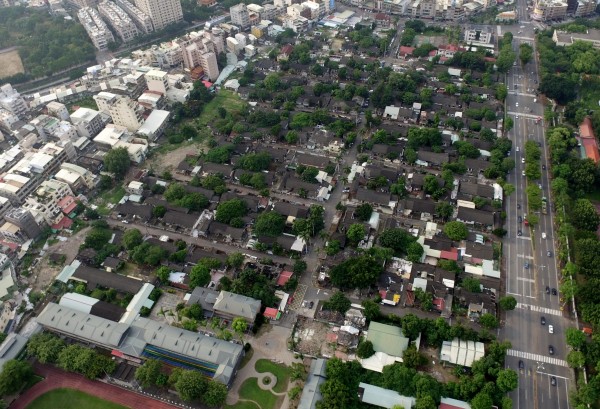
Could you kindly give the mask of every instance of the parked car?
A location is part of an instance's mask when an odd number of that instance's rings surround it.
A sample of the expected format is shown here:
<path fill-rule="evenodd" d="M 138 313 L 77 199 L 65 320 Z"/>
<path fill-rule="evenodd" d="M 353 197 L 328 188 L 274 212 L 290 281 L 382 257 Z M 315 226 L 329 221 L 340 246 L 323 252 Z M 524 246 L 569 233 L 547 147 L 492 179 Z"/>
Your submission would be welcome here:
<path fill-rule="evenodd" d="M 553 293 L 551 294 L 556 296 L 557 294 L 557 292 L 556 288 L 552 288 L 551 292 Z"/>

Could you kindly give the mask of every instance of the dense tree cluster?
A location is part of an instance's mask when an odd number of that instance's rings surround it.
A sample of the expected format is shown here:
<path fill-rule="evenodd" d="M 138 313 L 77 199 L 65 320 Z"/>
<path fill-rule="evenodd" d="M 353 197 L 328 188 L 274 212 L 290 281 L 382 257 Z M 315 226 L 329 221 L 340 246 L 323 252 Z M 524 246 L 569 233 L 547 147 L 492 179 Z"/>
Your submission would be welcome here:
<path fill-rule="evenodd" d="M 407 259 L 414 262 L 418 262 L 422 256 L 424 251 L 421 245 L 417 243 L 416 238 L 403 229 L 399 228 L 394 228 L 392 229 L 388 229 L 379 235 L 379 242 L 382 247 L 390 248 L 398 255 L 406 255 Z"/>

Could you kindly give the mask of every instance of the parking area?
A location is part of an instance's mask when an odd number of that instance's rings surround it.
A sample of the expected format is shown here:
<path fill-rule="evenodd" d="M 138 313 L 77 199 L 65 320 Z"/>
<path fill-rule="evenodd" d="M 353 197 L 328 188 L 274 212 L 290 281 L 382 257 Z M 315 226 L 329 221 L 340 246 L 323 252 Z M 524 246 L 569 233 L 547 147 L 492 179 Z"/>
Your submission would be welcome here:
<path fill-rule="evenodd" d="M 184 291 L 177 291 L 174 293 L 170 293 L 165 291 L 153 307 L 149 317 L 152 319 L 161 322 L 165 322 L 170 325 L 177 321 L 177 317 L 176 308 L 177 304 L 184 302 Z"/>

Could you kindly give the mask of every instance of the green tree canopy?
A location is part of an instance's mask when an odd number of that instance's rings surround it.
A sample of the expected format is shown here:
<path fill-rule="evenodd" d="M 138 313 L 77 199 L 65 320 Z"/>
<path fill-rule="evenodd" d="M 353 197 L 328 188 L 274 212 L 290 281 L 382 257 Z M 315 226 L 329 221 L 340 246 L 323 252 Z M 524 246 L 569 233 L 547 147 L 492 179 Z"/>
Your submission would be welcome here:
<path fill-rule="evenodd" d="M 506 311 L 514 310 L 515 309 L 517 304 L 517 300 L 512 296 L 504 296 L 506 297 L 501 297 L 499 301 L 499 304 L 502 309 Z"/>
<path fill-rule="evenodd" d="M 127 149 L 123 147 L 111 149 L 103 158 L 104 162 L 104 166 L 107 171 L 113 173 L 117 179 L 122 179 L 130 168 L 131 162 Z"/>
<path fill-rule="evenodd" d="M 60 353 L 65 346 L 65 343 L 58 337 L 52 334 L 45 332 L 39 333 L 32 336 L 27 344 L 27 351 L 28 355 L 33 356 L 41 363 L 55 363 L 57 360 Z"/>
<path fill-rule="evenodd" d="M 346 235 L 348 239 L 353 245 L 357 245 L 360 241 L 364 239 L 366 232 L 365 227 L 360 223 L 354 223 L 349 227 L 347 232 Z"/>
<path fill-rule="evenodd" d="M 217 207 L 216 220 L 223 223 L 229 224 L 233 219 L 242 217 L 246 215 L 248 211 L 248 208 L 246 202 L 240 199 L 233 199 L 220 203 Z"/>
<path fill-rule="evenodd" d="M 444 233 L 451 239 L 457 241 L 465 240 L 468 236 L 468 229 L 464 223 L 457 221 L 452 221 L 444 224 Z"/>
<path fill-rule="evenodd" d="M 343 293 L 338 291 L 331 296 L 329 300 L 323 303 L 323 308 L 329 310 L 337 311 L 342 314 L 344 314 L 349 310 L 351 306 L 351 302 Z"/>
<path fill-rule="evenodd" d="M 365 359 L 371 357 L 375 352 L 372 342 L 367 340 L 363 340 L 365 341 L 360 342 L 357 348 L 356 352 L 358 357 L 362 359 Z"/>
<path fill-rule="evenodd" d="M 567 328 L 565 335 L 566 335 L 566 343 L 574 349 L 579 350 L 585 345 L 586 341 L 586 336 L 582 331 L 577 328 L 570 327 L 572 328 Z"/>
<path fill-rule="evenodd" d="M 571 213 L 571 222 L 576 228 L 589 231 L 596 231 L 600 223 L 600 217 L 594 205 L 587 199 L 577 199 Z"/>
<path fill-rule="evenodd" d="M 283 232 L 285 225 L 285 218 L 279 213 L 272 211 L 262 213 L 258 216 L 255 224 L 253 230 L 256 235 L 261 236 L 267 236 L 274 237 L 278 236 Z"/>
<path fill-rule="evenodd" d="M 175 388 L 182 400 L 189 402 L 192 401 L 198 400 L 207 392 L 208 386 L 208 381 L 199 371 L 191 370 L 183 370 L 179 376 L 175 384 Z"/>
<path fill-rule="evenodd" d="M 124 233 L 122 238 L 122 242 L 124 246 L 127 250 L 131 250 L 141 244 L 143 240 L 143 236 L 139 230 L 134 228 L 135 229 L 129 229 Z"/>
<path fill-rule="evenodd" d="M 364 203 L 357 207 L 357 208 L 354 214 L 360 220 L 366 222 L 370 220 L 373 211 L 373 207 L 369 204 L 368 203 Z"/>
<path fill-rule="evenodd" d="M 16 393 L 27 384 L 33 375 L 33 370 L 30 364 L 26 361 L 10 360 L 4 364 L 1 374 L 0 372 L 0 394 L 4 396 Z"/>
<path fill-rule="evenodd" d="M 151 386 L 156 385 L 160 374 L 161 374 L 162 363 L 160 361 L 153 359 L 147 359 L 142 366 L 138 367 L 135 373 L 135 377 L 142 387 L 147 388 Z"/>

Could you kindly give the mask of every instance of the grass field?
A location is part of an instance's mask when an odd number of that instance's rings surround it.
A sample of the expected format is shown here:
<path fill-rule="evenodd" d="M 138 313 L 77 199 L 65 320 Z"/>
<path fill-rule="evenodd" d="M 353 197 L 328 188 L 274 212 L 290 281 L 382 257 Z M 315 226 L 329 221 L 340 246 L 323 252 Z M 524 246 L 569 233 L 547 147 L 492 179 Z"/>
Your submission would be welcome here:
<path fill-rule="evenodd" d="M 240 388 L 239 393 L 240 398 L 245 399 L 251 400 L 258 403 L 262 409 L 274 409 L 275 405 L 277 402 L 278 398 L 270 392 L 260 389 L 257 378 L 250 378 L 243 382 Z"/>
<path fill-rule="evenodd" d="M 219 117 L 217 110 L 220 107 L 224 107 L 231 115 L 239 114 L 246 107 L 246 102 L 240 99 L 236 93 L 232 91 L 222 89 L 218 93 L 204 108 L 203 112 L 197 120 L 197 124 L 202 127 L 212 122 Z"/>
<path fill-rule="evenodd" d="M 24 72 L 24 67 L 18 52 L 18 50 L 10 50 L 12 51 L 4 52 L 0 53 L 0 78 L 4 78 L 12 76 Z"/>
<path fill-rule="evenodd" d="M 26 409 L 78 409 L 82 408 L 89 409 L 127 409 L 126 407 L 112 403 L 76 390 L 68 389 L 55 389 L 39 397 L 30 404 Z"/>
<path fill-rule="evenodd" d="M 225 408 L 228 409 L 261 409 L 255 403 L 251 402 L 245 402 L 241 401 L 233 405 L 226 405 Z"/>
<path fill-rule="evenodd" d="M 289 380 L 289 370 L 285 365 L 277 364 L 265 359 L 261 359 L 256 362 L 255 368 L 257 372 L 262 373 L 269 372 L 273 374 L 277 379 L 277 383 L 273 387 L 273 389 L 276 393 L 285 392 L 287 391 Z"/>

